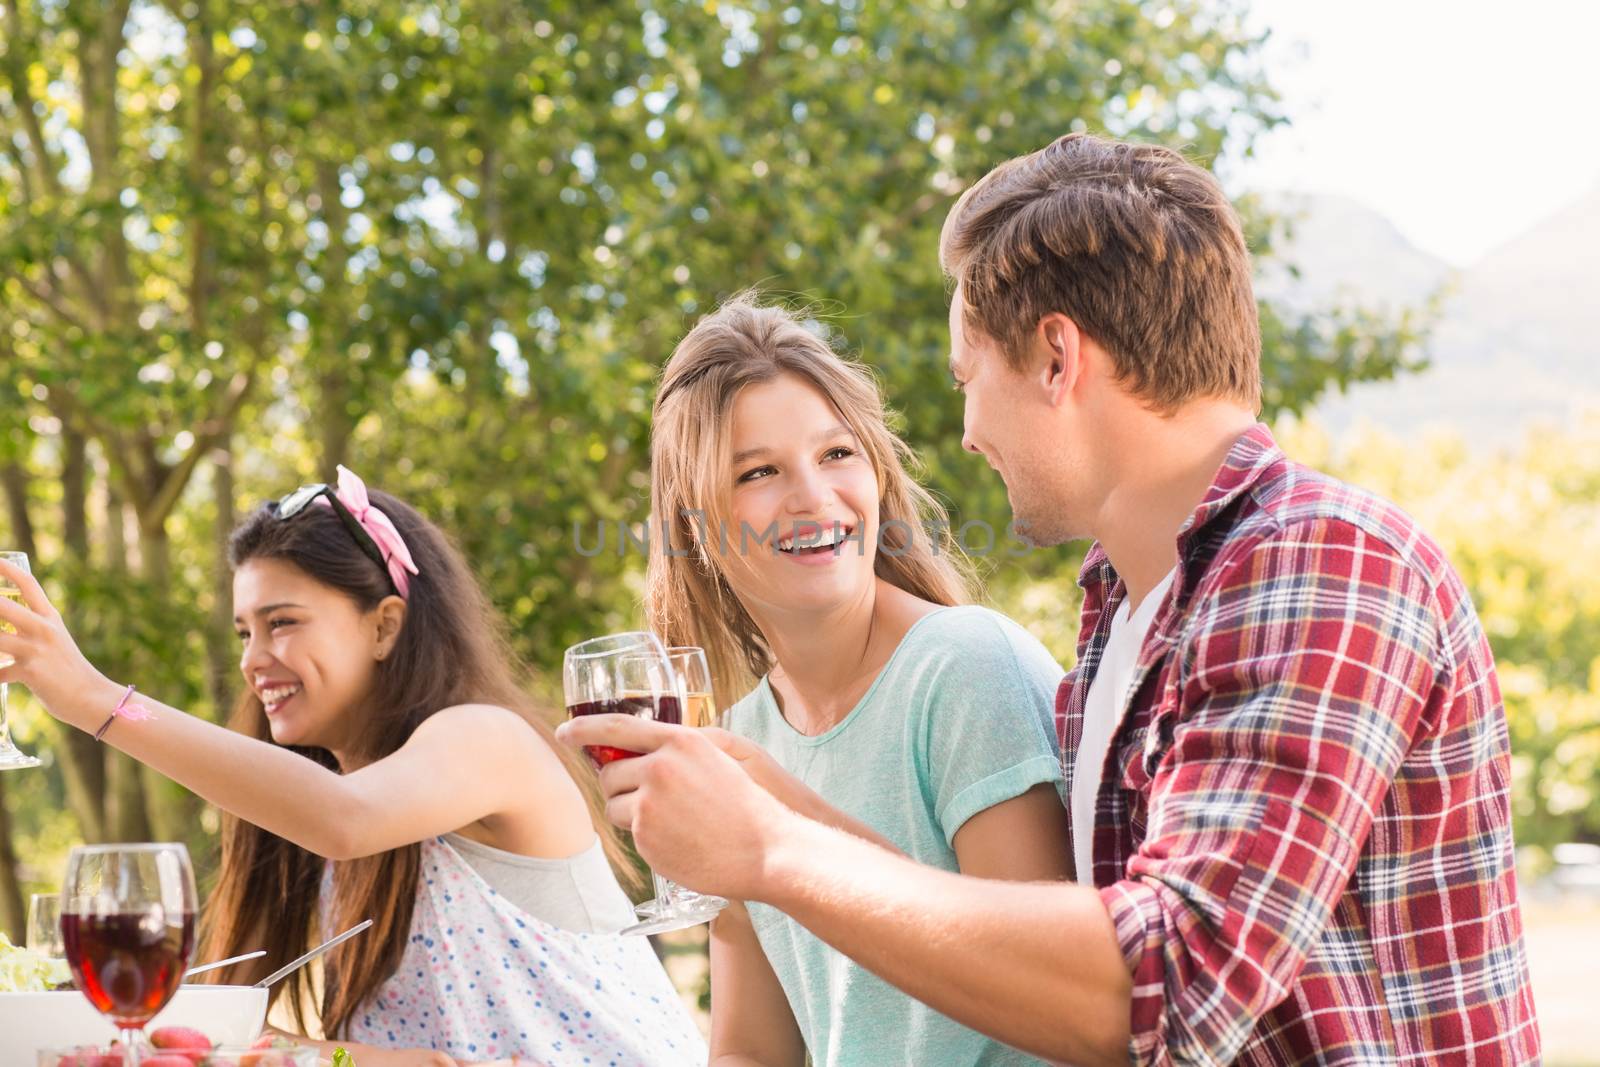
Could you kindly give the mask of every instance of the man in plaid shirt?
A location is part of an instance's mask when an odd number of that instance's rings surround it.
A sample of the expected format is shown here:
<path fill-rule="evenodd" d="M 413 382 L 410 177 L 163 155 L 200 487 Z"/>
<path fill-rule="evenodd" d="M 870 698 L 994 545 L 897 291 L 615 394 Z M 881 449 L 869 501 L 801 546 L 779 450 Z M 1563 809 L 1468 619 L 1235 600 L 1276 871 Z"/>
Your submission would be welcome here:
<path fill-rule="evenodd" d="M 946 220 L 940 255 L 953 280 L 951 370 L 966 398 L 966 443 L 1004 477 L 1019 528 L 1038 544 L 1091 536 L 1077 664 L 1057 703 L 1080 885 L 1006 885 L 930 870 L 779 806 L 738 769 L 744 754 L 729 739 L 647 723 L 588 720 L 562 728 L 568 741 L 650 751 L 603 772 L 611 810 L 658 872 L 698 889 L 779 906 L 842 952 L 959 1021 L 1050 1060 L 1082 1064 L 1519 1064 L 1539 1061 L 1539 1039 L 1526 968 L 1510 831 L 1508 735 L 1490 651 L 1463 585 L 1434 543 L 1394 506 L 1288 461 L 1255 417 L 1260 405 L 1259 331 L 1248 256 L 1236 217 L 1212 176 L 1167 150 L 1073 135 L 998 168 L 963 195 Z"/>

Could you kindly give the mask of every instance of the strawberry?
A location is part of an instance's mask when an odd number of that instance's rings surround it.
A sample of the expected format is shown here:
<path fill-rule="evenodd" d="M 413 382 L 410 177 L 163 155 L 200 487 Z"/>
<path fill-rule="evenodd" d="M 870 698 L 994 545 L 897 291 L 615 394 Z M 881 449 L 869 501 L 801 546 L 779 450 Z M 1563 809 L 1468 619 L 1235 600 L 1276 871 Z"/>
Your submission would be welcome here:
<path fill-rule="evenodd" d="M 89 1046 L 68 1052 L 58 1060 L 57 1067 L 123 1067 L 123 1058 L 120 1052 L 104 1052 Z"/>
<path fill-rule="evenodd" d="M 264 1050 L 259 1052 L 251 1052 L 241 1057 L 239 1067 L 270 1067 L 276 1058 L 271 1051 L 279 1044 L 276 1035 L 264 1033 L 250 1046 L 254 1050 Z"/>
<path fill-rule="evenodd" d="M 195 1061 L 182 1052 L 167 1051 L 148 1056 L 140 1060 L 141 1067 L 193 1067 Z"/>
<path fill-rule="evenodd" d="M 149 1036 L 149 1042 L 154 1048 L 164 1050 L 207 1051 L 213 1047 L 213 1043 L 202 1033 L 191 1028 L 171 1026 L 155 1030 Z"/>

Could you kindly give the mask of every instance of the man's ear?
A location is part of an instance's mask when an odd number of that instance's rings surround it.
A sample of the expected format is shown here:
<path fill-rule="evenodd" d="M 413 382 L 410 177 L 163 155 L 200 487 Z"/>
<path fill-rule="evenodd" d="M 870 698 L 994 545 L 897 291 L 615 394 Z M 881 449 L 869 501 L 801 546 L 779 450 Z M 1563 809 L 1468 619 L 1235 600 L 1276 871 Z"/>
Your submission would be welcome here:
<path fill-rule="evenodd" d="M 1051 406 L 1059 406 L 1075 388 L 1083 372 L 1083 337 L 1075 322 L 1064 314 L 1053 312 L 1041 318 L 1035 332 L 1036 349 L 1041 358 L 1039 383 L 1046 390 Z"/>
<path fill-rule="evenodd" d="M 404 623 L 407 609 L 406 601 L 397 595 L 392 595 L 385 598 L 374 610 L 376 618 L 376 629 L 374 651 L 375 657 L 380 660 L 385 659 L 392 651 Z"/>

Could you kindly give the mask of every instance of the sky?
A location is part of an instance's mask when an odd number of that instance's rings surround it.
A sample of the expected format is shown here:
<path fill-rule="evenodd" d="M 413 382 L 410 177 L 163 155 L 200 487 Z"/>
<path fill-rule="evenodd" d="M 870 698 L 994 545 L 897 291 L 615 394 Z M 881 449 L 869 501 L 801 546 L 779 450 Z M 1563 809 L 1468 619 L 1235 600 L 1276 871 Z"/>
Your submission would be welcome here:
<path fill-rule="evenodd" d="M 1257 158 L 1236 163 L 1230 184 L 1253 189 L 1334 193 L 1349 197 L 1385 214 L 1414 245 L 1462 268 L 1600 185 L 1600 2 L 1583 0 L 1250 0 L 1252 22 L 1273 30 L 1267 58 L 1269 78 L 1282 94 L 1292 124 L 1260 139 Z"/>

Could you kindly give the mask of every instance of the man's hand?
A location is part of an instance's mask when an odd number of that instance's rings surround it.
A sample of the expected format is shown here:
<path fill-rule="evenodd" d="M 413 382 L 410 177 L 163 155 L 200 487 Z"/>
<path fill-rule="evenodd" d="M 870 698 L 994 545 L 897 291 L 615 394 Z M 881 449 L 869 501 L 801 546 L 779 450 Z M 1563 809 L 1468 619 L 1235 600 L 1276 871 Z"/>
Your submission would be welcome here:
<path fill-rule="evenodd" d="M 600 781 L 610 822 L 633 833 L 636 848 L 655 872 L 696 891 L 741 899 L 761 899 L 765 857 L 772 842 L 781 839 L 784 825 L 799 816 L 772 796 L 745 768 L 765 756 L 751 744 L 740 759 L 718 744 L 724 740 L 737 752 L 747 744 L 732 735 L 666 724 L 620 715 L 594 715 L 568 721 L 557 730 L 558 739 L 572 746 L 606 745 L 643 754 L 638 757 L 614 761 L 601 770 Z"/>
<path fill-rule="evenodd" d="M 736 762 L 750 778 L 772 795 L 792 807 L 788 791 L 794 780 L 770 754 L 750 739 L 718 727 L 703 727 L 697 731 Z"/>

